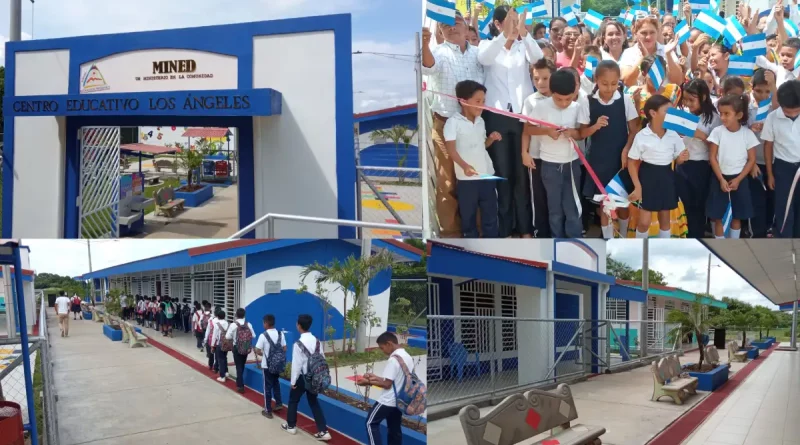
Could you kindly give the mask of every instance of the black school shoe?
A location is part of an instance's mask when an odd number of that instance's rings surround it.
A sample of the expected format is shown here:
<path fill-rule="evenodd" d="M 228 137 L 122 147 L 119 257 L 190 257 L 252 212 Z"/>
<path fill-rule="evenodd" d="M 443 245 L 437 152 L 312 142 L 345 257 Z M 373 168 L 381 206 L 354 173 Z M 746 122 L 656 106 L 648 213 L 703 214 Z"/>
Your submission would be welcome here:
<path fill-rule="evenodd" d="M 242 388 L 237 388 L 237 392 L 240 392 L 238 393 L 243 394 L 245 392 L 244 387 L 240 387 Z"/>
<path fill-rule="evenodd" d="M 272 413 L 265 410 L 262 410 L 262 411 L 261 415 L 268 419 L 273 419 L 273 415 Z"/>

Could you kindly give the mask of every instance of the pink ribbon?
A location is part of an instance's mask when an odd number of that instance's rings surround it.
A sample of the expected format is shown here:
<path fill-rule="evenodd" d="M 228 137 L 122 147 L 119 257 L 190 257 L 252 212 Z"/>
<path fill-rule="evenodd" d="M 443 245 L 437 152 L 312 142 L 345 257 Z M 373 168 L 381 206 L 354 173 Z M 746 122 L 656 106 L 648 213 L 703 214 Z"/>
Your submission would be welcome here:
<path fill-rule="evenodd" d="M 427 85 L 423 81 L 422 90 L 438 95 L 456 100 L 462 105 L 481 109 L 505 116 L 527 121 L 540 126 L 561 130 L 566 130 L 567 128 L 519 114 L 496 108 L 469 104 L 455 96 L 427 89 Z M 617 218 L 612 202 L 605 189 L 580 148 L 578 146 L 574 139 L 570 138 L 569 139 L 580 160 L 591 178 L 604 197 L 601 204 L 605 212 L 613 218 Z"/>

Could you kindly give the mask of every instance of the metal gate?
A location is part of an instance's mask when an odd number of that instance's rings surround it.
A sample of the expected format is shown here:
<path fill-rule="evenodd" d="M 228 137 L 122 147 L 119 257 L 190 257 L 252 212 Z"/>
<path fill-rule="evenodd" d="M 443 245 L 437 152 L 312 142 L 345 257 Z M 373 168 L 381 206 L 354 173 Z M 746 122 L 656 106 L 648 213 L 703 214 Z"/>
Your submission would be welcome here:
<path fill-rule="evenodd" d="M 428 382 L 433 381 L 438 381 L 442 379 L 443 359 L 442 349 L 441 325 L 443 321 L 438 319 L 432 320 L 428 319 L 428 354 L 427 358 L 428 362 L 427 375 Z M 428 295 L 428 307 L 429 315 L 440 315 L 440 307 L 439 284 L 428 281 L 427 285 Z"/>
<path fill-rule="evenodd" d="M 120 127 L 82 127 L 80 133 L 80 176 L 79 195 L 77 202 L 79 209 L 79 233 L 81 238 L 119 238 L 118 204 L 120 199 Z"/>

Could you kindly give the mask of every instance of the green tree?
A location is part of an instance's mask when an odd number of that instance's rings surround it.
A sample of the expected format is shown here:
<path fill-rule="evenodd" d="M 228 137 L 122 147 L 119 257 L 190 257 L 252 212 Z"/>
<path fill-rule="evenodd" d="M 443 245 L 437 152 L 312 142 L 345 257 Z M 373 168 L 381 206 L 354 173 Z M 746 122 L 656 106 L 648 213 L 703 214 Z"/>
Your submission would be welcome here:
<path fill-rule="evenodd" d="M 689 312 L 684 312 L 677 310 L 671 310 L 667 315 L 666 322 L 679 325 L 668 333 L 671 342 L 675 342 L 679 338 L 685 338 L 690 332 L 697 339 L 700 346 L 699 351 L 700 356 L 698 366 L 698 370 L 702 370 L 702 365 L 705 358 L 705 351 L 703 345 L 700 344 L 703 335 L 707 332 L 710 325 L 709 320 L 704 319 L 702 315 L 702 310 L 701 297 L 697 297 L 692 304 Z"/>
<path fill-rule="evenodd" d="M 633 276 L 634 270 L 627 264 L 623 262 L 615 260 L 609 253 L 606 259 L 606 264 L 607 274 L 612 276 L 617 279 L 626 280 L 631 280 Z"/>
<path fill-rule="evenodd" d="M 610 16 L 617 17 L 621 9 L 624 9 L 628 6 L 625 0 L 583 0 L 582 5 L 584 11 L 591 9 L 601 13 L 606 16 Z"/>
<path fill-rule="evenodd" d="M 35 286 L 36 289 L 58 288 L 64 291 L 70 296 L 76 294 L 81 296 L 85 294 L 86 287 L 85 283 L 81 281 L 75 280 L 70 277 L 45 272 L 36 275 Z"/>
<path fill-rule="evenodd" d="M 190 147 L 185 147 L 180 142 L 173 145 L 179 150 L 176 154 L 179 165 L 183 168 L 187 170 L 187 188 L 191 189 L 193 182 L 193 173 L 202 167 L 203 161 L 206 157 L 215 155 L 219 149 L 219 144 L 211 141 L 205 138 L 200 138 L 195 143 L 194 148 Z"/>
<path fill-rule="evenodd" d="M 121 316 L 121 304 L 120 297 L 123 292 L 119 289 L 111 289 L 108 294 L 105 298 L 104 303 L 104 307 L 107 312 L 113 315 Z"/>
<path fill-rule="evenodd" d="M 404 125 L 396 125 L 387 129 L 374 130 L 370 135 L 371 142 L 376 143 L 380 140 L 386 139 L 392 141 L 396 150 L 397 160 L 397 167 L 401 168 L 405 166 L 409 154 L 409 150 L 412 139 L 418 130 L 412 129 Z M 398 174 L 401 183 L 405 180 L 404 175 Z M 403 148 L 401 152 L 401 144 Z"/>
<path fill-rule="evenodd" d="M 664 286 L 668 285 L 665 275 L 658 271 L 657 270 L 649 269 L 648 274 L 649 284 L 663 285 Z M 638 282 L 642 281 L 643 272 L 640 268 L 639 270 L 634 271 L 632 280 Z"/>
<path fill-rule="evenodd" d="M 720 318 L 717 322 L 730 329 L 736 329 L 742 332 L 741 346 L 743 347 L 747 338 L 747 331 L 754 326 L 758 324 L 758 315 L 753 311 L 752 306 L 748 308 L 739 308 L 732 310 L 726 310 L 721 313 Z"/>
<path fill-rule="evenodd" d="M 769 336 L 770 330 L 775 329 L 778 323 L 778 317 L 770 310 L 762 306 L 756 306 L 753 310 L 754 315 L 755 315 L 759 330 L 759 339 L 764 337 L 762 334 L 762 329 L 766 331 L 766 336 Z"/>

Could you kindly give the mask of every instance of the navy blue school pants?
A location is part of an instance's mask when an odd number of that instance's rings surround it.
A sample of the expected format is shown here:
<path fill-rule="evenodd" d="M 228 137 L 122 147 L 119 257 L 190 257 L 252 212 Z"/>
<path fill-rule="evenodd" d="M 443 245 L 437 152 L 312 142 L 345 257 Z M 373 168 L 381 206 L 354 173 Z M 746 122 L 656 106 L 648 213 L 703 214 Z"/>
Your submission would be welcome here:
<path fill-rule="evenodd" d="M 773 173 L 775 181 L 775 226 L 774 233 L 776 237 L 787 238 L 796 238 L 800 237 L 800 199 L 797 198 L 800 194 L 796 191 L 789 202 L 789 193 L 793 179 L 800 165 L 800 163 L 790 163 L 776 158 L 773 165 Z M 784 217 L 787 218 L 783 232 L 781 229 L 783 225 Z M 790 203 L 787 210 L 787 202 Z"/>
<path fill-rule="evenodd" d="M 480 234 L 485 238 L 498 238 L 499 234 L 498 215 L 498 199 L 496 181 L 492 180 L 458 180 L 457 185 L 457 193 L 459 204 L 459 211 L 461 219 L 461 229 L 463 238 L 478 238 L 477 216 L 480 211 L 481 229 Z"/>
<path fill-rule="evenodd" d="M 581 238 L 583 226 L 579 212 L 580 202 L 576 203 L 575 195 L 581 175 L 580 162 L 576 161 L 562 164 L 542 161 L 542 180 L 546 191 L 549 215 L 550 232 L 553 238 Z"/>
<path fill-rule="evenodd" d="M 318 432 L 327 432 L 327 426 L 325 417 L 318 400 L 318 395 L 307 390 L 305 384 L 305 377 L 301 374 L 295 383 L 295 387 L 290 390 L 289 400 L 287 412 L 287 424 L 289 428 L 295 428 L 297 423 L 297 412 L 300 399 L 305 394 L 317 427 Z"/>
<path fill-rule="evenodd" d="M 206 353 L 208 360 L 208 365 L 209 369 L 215 371 L 213 372 L 218 372 L 218 367 L 216 365 L 216 354 L 211 350 L 211 346 L 207 344 L 206 345 Z"/>
<path fill-rule="evenodd" d="M 749 185 L 751 193 L 754 212 L 754 216 L 750 221 L 751 234 L 753 238 L 765 238 L 769 229 L 774 224 L 775 206 L 775 192 L 766 187 L 766 166 L 760 163 L 758 166 L 762 173 L 762 179 L 757 178 L 749 180 Z"/>
<path fill-rule="evenodd" d="M 705 160 L 691 160 L 678 165 L 676 169 L 675 184 L 678 195 L 684 206 L 687 222 L 687 237 L 695 239 L 704 238 L 706 229 L 706 207 L 709 194 L 709 186 L 712 173 L 709 161 Z"/>
<path fill-rule="evenodd" d="M 215 353 L 216 361 L 217 366 L 220 377 L 226 377 L 228 372 L 227 354 L 228 353 L 222 350 L 221 345 L 217 345 L 215 349 Z"/>
<path fill-rule="evenodd" d="M 376 402 L 368 414 L 366 423 L 369 445 L 382 445 L 382 441 L 380 429 L 380 424 L 386 419 L 388 434 L 387 445 L 400 445 L 402 442 L 402 433 L 401 428 L 402 412 L 396 407 L 383 405 Z"/>
<path fill-rule="evenodd" d="M 262 369 L 264 384 L 264 399 L 265 397 L 264 405 L 266 412 L 272 412 L 273 410 L 271 400 L 274 399 L 276 408 L 282 406 L 282 400 L 279 379 L 279 374 L 272 374 L 266 369 Z"/>

